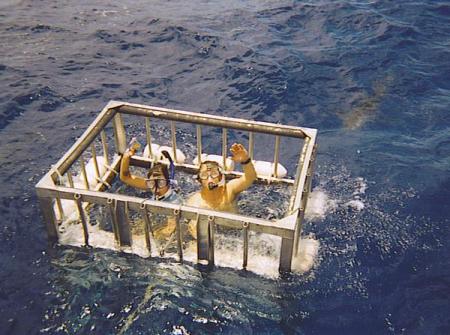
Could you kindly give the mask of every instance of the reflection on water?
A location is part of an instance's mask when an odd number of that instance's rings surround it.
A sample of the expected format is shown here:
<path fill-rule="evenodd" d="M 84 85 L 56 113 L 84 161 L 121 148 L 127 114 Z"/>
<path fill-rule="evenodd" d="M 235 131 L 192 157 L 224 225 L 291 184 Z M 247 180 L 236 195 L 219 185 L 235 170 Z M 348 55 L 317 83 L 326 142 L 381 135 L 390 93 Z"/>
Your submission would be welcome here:
<path fill-rule="evenodd" d="M 373 85 L 371 94 L 363 93 L 356 99 L 355 106 L 350 111 L 343 114 L 342 118 L 344 125 L 347 129 L 354 130 L 362 127 L 367 123 L 375 120 L 376 119 L 380 103 L 392 84 L 393 80 L 393 76 L 387 76 L 381 81 L 376 81 Z"/>

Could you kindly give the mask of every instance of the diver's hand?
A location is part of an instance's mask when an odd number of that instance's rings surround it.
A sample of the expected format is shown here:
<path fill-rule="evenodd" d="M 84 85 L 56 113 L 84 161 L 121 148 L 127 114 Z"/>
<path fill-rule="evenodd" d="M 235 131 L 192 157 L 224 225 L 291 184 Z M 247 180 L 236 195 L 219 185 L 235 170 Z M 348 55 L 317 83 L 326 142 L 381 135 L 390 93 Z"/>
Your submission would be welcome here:
<path fill-rule="evenodd" d="M 135 155 L 136 151 L 140 148 L 141 145 L 140 144 L 137 140 L 136 137 L 133 137 L 129 144 L 128 152 L 132 155 Z"/>
<path fill-rule="evenodd" d="M 249 157 L 249 156 L 247 151 L 242 144 L 235 143 L 231 146 L 230 150 L 232 154 L 232 157 L 231 157 L 233 161 L 240 163 L 248 161 Z"/>

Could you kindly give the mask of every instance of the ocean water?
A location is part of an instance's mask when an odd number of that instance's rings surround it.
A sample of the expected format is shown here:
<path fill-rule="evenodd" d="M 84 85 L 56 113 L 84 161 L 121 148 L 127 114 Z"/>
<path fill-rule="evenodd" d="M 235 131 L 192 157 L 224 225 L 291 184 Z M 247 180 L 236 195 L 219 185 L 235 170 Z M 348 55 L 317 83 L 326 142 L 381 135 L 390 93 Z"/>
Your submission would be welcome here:
<path fill-rule="evenodd" d="M 449 256 L 450 172 L 450 3 L 443 1 L 141 1 L 22 1 L 4 0 L 0 2 L 0 214 L 0 334 L 438 334 L 450 334 L 450 266 Z M 319 146 L 309 212 L 304 228 L 305 248 L 313 251 L 302 269 L 286 277 L 256 271 L 270 266 L 270 258 L 257 261 L 254 271 L 242 271 L 226 264 L 209 271 L 190 263 L 181 265 L 171 259 L 149 259 L 99 248 L 88 249 L 66 246 L 48 247 L 46 233 L 37 203 L 34 185 L 76 140 L 110 99 L 319 129 Z M 293 166 L 293 147 L 285 144 L 280 151 L 287 167 Z M 220 148 L 220 137 L 208 137 L 211 149 Z M 259 251 L 267 252 L 270 248 L 268 240 L 258 240 Z M 272 152 L 262 146 L 257 154 L 269 158 Z M 234 241 L 223 241 L 224 249 Z"/>

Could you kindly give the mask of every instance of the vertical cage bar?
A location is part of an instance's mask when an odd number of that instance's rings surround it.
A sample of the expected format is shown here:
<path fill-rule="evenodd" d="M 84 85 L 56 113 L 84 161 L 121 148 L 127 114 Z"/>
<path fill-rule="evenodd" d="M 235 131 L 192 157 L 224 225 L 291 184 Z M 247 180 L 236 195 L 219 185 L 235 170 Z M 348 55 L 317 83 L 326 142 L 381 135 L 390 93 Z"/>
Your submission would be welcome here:
<path fill-rule="evenodd" d="M 275 143 L 274 160 L 274 169 L 273 174 L 276 179 L 278 176 L 278 168 L 279 156 L 280 140 L 280 136 L 277 135 L 275 138 Z"/>
<path fill-rule="evenodd" d="M 152 229 L 150 220 L 148 216 L 148 212 L 146 207 L 145 204 L 141 204 L 140 208 L 141 210 L 141 215 L 143 216 L 144 222 L 145 228 L 144 226 L 145 238 L 146 246 L 148 251 L 151 257 L 151 250 L 152 250 L 151 246 L 150 233 Z"/>
<path fill-rule="evenodd" d="M 89 190 L 89 183 L 86 170 L 86 166 L 84 160 L 83 154 L 80 154 L 80 160 L 81 170 L 85 186 L 86 189 Z"/>
<path fill-rule="evenodd" d="M 196 129 L 197 139 L 197 149 L 198 165 L 200 166 L 202 159 L 201 155 L 202 153 L 202 129 L 200 125 L 197 125 Z"/>
<path fill-rule="evenodd" d="M 102 130 L 101 133 L 101 139 L 103 151 L 104 161 L 105 165 L 109 165 L 109 161 L 108 148 L 107 138 L 106 134 L 104 130 Z"/>
<path fill-rule="evenodd" d="M 120 232 L 118 227 L 116 209 L 116 205 L 114 199 L 110 198 L 107 199 L 107 204 L 110 210 L 110 214 L 112 219 L 112 224 L 113 232 L 116 244 L 120 246 Z"/>
<path fill-rule="evenodd" d="M 122 154 L 126 151 L 127 147 L 126 133 L 125 130 L 123 123 L 122 117 L 120 113 L 117 113 L 114 115 L 113 122 L 114 137 L 115 141 L 116 151 L 118 154 Z"/>
<path fill-rule="evenodd" d="M 182 239 L 181 223 L 180 218 L 180 210 L 175 208 L 174 213 L 176 225 L 177 242 L 177 246 L 179 261 L 182 262 L 183 262 L 183 258 Z"/>
<path fill-rule="evenodd" d="M 253 132 L 249 132 L 249 155 L 252 160 L 254 159 L 254 134 Z"/>
<path fill-rule="evenodd" d="M 247 268 L 248 260 L 248 241 L 249 237 L 248 230 L 249 224 L 248 222 L 244 222 L 243 227 L 243 237 L 244 241 L 243 250 L 243 269 L 245 269 Z"/>
<path fill-rule="evenodd" d="M 60 216 L 60 220 L 63 221 L 65 216 L 62 205 L 61 200 L 58 196 L 56 199 L 56 200 L 58 211 Z"/>
<path fill-rule="evenodd" d="M 296 173 L 293 187 L 292 188 L 293 192 L 290 199 L 289 210 L 289 214 L 290 212 L 291 214 L 294 209 L 293 207 L 295 202 L 295 199 L 297 195 L 297 191 L 299 183 L 301 172 L 303 168 L 304 160 L 309 143 L 310 139 L 309 138 L 305 138 L 303 147 L 302 148 L 297 165 Z"/>
<path fill-rule="evenodd" d="M 100 173 L 98 163 L 96 151 L 94 143 L 92 143 L 91 148 L 91 150 L 93 158 L 95 172 L 97 179 L 100 179 Z"/>
<path fill-rule="evenodd" d="M 280 252 L 280 256 L 279 271 L 282 272 L 289 272 L 291 271 L 291 267 L 293 251 L 293 241 L 292 239 L 282 238 L 281 248 Z"/>
<path fill-rule="evenodd" d="M 223 168 L 226 172 L 227 168 L 226 162 L 227 156 L 227 130 L 226 128 L 222 128 L 222 148 L 223 164 Z"/>
<path fill-rule="evenodd" d="M 208 254 L 208 264 L 209 266 L 213 266 L 215 262 L 214 248 L 215 248 L 214 244 L 215 238 L 215 221 L 213 216 L 209 216 L 208 219 L 208 233 L 209 237 Z"/>
<path fill-rule="evenodd" d="M 82 205 L 81 196 L 80 194 L 75 194 L 74 197 L 76 201 L 77 206 L 80 220 L 81 220 L 82 227 L 84 238 L 84 240 L 85 246 L 89 246 L 89 236 L 86 218 L 85 215 Z"/>
<path fill-rule="evenodd" d="M 153 157 L 152 148 L 151 131 L 151 127 L 150 118 L 148 117 L 145 118 L 146 132 L 146 136 L 147 144 L 149 152 L 149 158 L 151 158 Z"/>
<path fill-rule="evenodd" d="M 72 173 L 69 171 L 67 171 L 67 176 L 69 184 L 69 187 L 74 188 L 74 185 Z"/>
<path fill-rule="evenodd" d="M 177 161 L 177 157 L 176 152 L 177 148 L 176 137 L 176 132 L 175 121 L 171 121 L 171 135 L 172 139 L 173 155 L 173 159 L 176 164 Z"/>
<path fill-rule="evenodd" d="M 55 213 L 53 207 L 53 202 L 51 198 L 48 198 L 38 197 L 42 213 L 44 217 L 44 220 L 46 225 L 48 237 L 50 243 L 55 243 L 58 241 L 57 222 L 55 215 Z"/>

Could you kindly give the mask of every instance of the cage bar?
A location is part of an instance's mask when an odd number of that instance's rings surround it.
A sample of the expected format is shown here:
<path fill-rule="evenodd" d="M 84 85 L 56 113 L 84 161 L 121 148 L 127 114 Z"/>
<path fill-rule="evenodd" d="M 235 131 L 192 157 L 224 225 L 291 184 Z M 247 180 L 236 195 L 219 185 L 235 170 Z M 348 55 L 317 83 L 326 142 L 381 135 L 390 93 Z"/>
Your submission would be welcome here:
<path fill-rule="evenodd" d="M 103 152 L 104 162 L 105 166 L 108 166 L 110 164 L 109 162 L 108 145 L 106 133 L 103 129 L 100 134 L 101 134 L 101 139 Z"/>
<path fill-rule="evenodd" d="M 150 118 L 148 117 L 145 118 L 146 132 L 146 136 L 147 144 L 149 152 L 149 158 L 153 157 L 152 148 L 151 143 L 152 145 L 151 134 L 151 127 Z"/>
<path fill-rule="evenodd" d="M 198 165 L 200 166 L 202 162 L 202 156 L 201 158 L 202 152 L 202 129 L 200 125 L 197 125 L 196 128 L 197 147 L 197 149 Z"/>
<path fill-rule="evenodd" d="M 177 162 L 177 151 L 176 153 L 177 148 L 176 133 L 176 129 L 175 122 L 173 121 L 171 121 L 171 136 L 172 140 L 173 158 L 174 162 Z"/>

